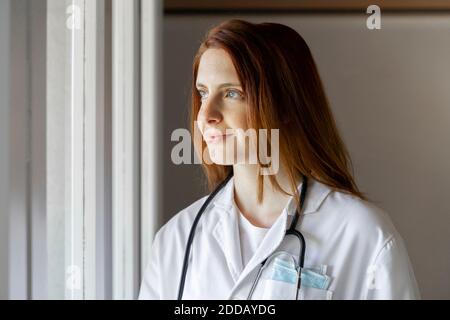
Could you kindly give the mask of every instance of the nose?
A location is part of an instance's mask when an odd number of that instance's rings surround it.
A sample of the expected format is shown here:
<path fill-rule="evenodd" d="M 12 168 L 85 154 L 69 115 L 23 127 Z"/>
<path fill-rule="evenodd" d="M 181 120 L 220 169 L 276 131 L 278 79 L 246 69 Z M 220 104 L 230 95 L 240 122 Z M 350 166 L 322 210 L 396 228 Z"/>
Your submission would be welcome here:
<path fill-rule="evenodd" d="M 205 124 L 216 124 L 221 122 L 223 118 L 223 116 L 219 109 L 218 103 L 211 99 L 207 99 L 207 100 L 203 102 L 198 113 L 197 120 L 198 122 L 202 122 Z"/>

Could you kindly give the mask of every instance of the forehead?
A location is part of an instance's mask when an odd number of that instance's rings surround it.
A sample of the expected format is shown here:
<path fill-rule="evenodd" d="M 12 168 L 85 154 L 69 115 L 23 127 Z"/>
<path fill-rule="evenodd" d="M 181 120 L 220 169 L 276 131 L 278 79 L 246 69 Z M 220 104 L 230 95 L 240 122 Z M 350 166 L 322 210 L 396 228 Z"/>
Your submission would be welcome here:
<path fill-rule="evenodd" d="M 239 82 L 237 73 L 235 69 L 231 59 L 229 55 L 225 50 L 221 49 L 211 49 L 206 50 L 202 55 L 199 65 L 197 77 L 197 83 L 201 83 L 207 85 L 216 85 L 227 82 Z"/>

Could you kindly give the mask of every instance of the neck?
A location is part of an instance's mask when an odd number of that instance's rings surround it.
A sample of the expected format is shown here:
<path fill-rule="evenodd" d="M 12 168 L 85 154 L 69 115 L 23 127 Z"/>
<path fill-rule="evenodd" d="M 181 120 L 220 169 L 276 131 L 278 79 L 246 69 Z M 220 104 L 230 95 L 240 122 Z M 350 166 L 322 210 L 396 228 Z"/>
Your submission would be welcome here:
<path fill-rule="evenodd" d="M 272 187 L 268 176 L 264 176 L 263 195 L 263 201 L 259 204 L 257 200 L 258 194 L 258 169 L 257 165 L 233 165 L 234 177 L 234 198 L 237 206 L 241 212 L 253 225 L 266 228 L 271 226 L 279 216 L 289 201 L 291 197 Z M 276 180 L 283 190 L 289 193 L 293 193 L 286 172 L 282 166 L 279 171 L 275 176 Z"/>

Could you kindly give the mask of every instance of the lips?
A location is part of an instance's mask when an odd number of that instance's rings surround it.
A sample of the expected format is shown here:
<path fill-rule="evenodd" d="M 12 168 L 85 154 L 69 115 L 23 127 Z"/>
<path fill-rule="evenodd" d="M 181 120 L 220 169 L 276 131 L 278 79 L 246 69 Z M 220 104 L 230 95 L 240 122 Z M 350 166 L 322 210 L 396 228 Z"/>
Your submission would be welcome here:
<path fill-rule="evenodd" d="M 216 129 L 206 129 L 204 135 L 205 141 L 208 143 L 215 144 L 213 143 L 218 143 L 224 140 L 228 137 L 232 135 L 231 133 L 227 134 L 223 133 L 220 131 Z"/>

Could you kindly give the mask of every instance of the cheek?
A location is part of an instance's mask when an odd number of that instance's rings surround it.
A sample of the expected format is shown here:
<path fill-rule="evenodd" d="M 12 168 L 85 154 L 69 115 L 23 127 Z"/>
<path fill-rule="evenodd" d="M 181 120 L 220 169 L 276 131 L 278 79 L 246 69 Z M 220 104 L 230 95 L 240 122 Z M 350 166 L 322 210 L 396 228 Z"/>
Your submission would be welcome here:
<path fill-rule="evenodd" d="M 247 115 L 245 111 L 238 111 L 231 114 L 230 114 L 229 120 L 233 123 L 229 123 L 235 128 L 239 128 L 245 130 L 247 129 Z"/>
<path fill-rule="evenodd" d="M 203 134 L 204 128 L 204 123 L 200 120 L 199 119 L 198 114 L 197 117 L 195 121 L 196 129 L 199 130 L 200 133 Z"/>

